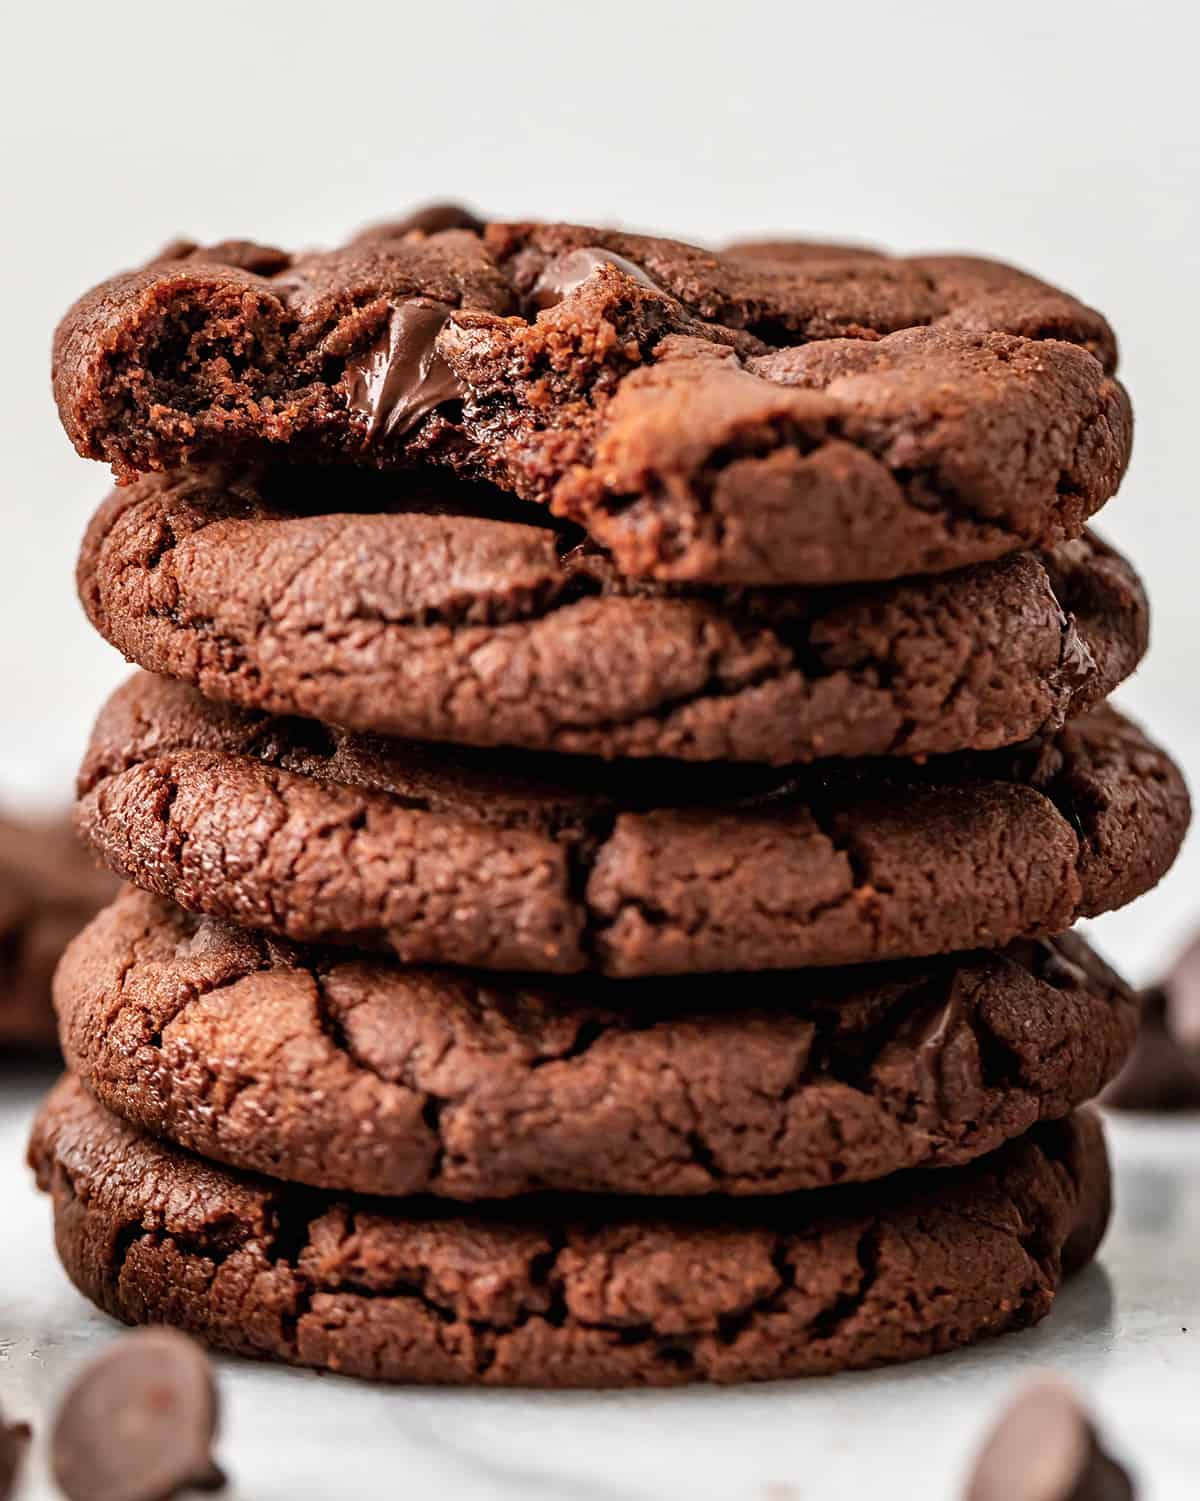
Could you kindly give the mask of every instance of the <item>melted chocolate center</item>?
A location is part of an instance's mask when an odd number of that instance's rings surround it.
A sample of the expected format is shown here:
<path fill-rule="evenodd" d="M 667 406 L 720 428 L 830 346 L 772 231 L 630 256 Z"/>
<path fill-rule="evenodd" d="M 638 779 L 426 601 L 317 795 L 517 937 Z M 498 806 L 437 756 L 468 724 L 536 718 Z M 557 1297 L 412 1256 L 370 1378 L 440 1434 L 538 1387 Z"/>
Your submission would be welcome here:
<path fill-rule="evenodd" d="M 921 1098 L 937 1100 L 941 1092 L 944 1050 L 965 1019 L 966 1011 L 959 978 L 955 976 L 944 1000 L 938 1008 L 925 1018 L 912 1040 L 914 1066 Z"/>
<path fill-rule="evenodd" d="M 461 399 L 465 390 L 436 348 L 436 338 L 452 312 L 448 305 L 419 297 L 392 306 L 387 326 L 371 349 L 347 362 L 349 406 L 367 418 L 367 442 L 380 435 L 399 438 L 410 431 L 432 410 L 445 402 Z"/>
<path fill-rule="evenodd" d="M 1079 632 L 1074 617 L 1070 615 L 1064 615 L 1062 642 L 1059 666 L 1060 681 L 1074 694 L 1093 679 L 1097 671 L 1097 665 L 1093 653 Z"/>

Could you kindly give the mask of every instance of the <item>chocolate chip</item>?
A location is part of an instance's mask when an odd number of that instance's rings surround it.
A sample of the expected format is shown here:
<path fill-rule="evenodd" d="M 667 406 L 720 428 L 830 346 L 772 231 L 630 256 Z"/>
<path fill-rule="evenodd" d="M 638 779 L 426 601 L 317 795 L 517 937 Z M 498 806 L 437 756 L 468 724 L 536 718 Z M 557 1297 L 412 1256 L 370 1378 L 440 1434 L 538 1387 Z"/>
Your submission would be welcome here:
<path fill-rule="evenodd" d="M 537 279 L 530 294 L 530 301 L 535 309 L 544 310 L 557 304 L 579 287 L 600 268 L 606 266 L 612 267 L 643 286 L 655 291 L 662 291 L 644 269 L 628 259 L 599 247 L 588 246 L 571 251 L 556 257 L 547 264 Z"/>
<path fill-rule="evenodd" d="M 1104 1451 L 1086 1411 L 1070 1388 L 1053 1378 L 1043 1378 L 1034 1382 L 1010 1405 L 983 1446 L 966 1492 L 966 1501 L 1133 1501 L 1135 1491 L 1128 1473 Z"/>
<path fill-rule="evenodd" d="M 366 416 L 368 441 L 381 432 L 386 436 L 402 436 L 440 404 L 462 398 L 464 390 L 434 344 L 452 309 L 431 299 L 412 299 L 392 306 L 387 326 L 371 349 L 347 363 L 350 408 Z"/>
<path fill-rule="evenodd" d="M 1062 641 L 1059 668 L 1060 683 L 1071 692 L 1081 691 L 1097 674 L 1099 670 L 1094 654 L 1079 629 L 1075 616 L 1064 614 Z"/>
<path fill-rule="evenodd" d="M 217 1425 L 218 1401 L 209 1362 L 198 1346 L 184 1335 L 166 1329 L 150 1329 L 120 1337 L 82 1371 L 63 1399 L 51 1436 L 51 1465 L 56 1480 L 70 1501 L 164 1501 L 189 1488 L 218 1489 L 225 1479 L 212 1460 L 210 1451 Z"/>
<path fill-rule="evenodd" d="M 13 1495 L 26 1448 L 31 1435 L 30 1426 L 25 1423 L 7 1424 L 0 1418 L 0 1501 L 6 1501 Z"/>

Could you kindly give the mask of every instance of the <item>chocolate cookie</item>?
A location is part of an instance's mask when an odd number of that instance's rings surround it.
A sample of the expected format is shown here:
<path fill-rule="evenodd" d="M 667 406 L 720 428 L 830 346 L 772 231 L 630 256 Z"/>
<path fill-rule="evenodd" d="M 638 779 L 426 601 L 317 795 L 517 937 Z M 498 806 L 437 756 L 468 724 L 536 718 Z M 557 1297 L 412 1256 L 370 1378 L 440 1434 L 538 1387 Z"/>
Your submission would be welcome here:
<path fill-rule="evenodd" d="M 1200 1110 L 1200 939 L 1194 939 L 1176 958 L 1158 984 L 1143 992 L 1140 1024 L 1134 1050 L 1123 1072 L 1105 1092 L 1104 1103 L 1119 1109 L 1172 1112 Z"/>
<path fill-rule="evenodd" d="M 963 258 L 824 253 L 800 258 L 713 252 L 671 241 L 571 225 L 499 224 L 431 233 L 377 229 L 336 252 L 302 256 L 238 241 L 203 248 L 180 242 L 142 270 L 117 276 L 80 299 L 56 332 L 53 379 L 63 424 L 82 455 L 109 460 L 121 479 L 202 460 L 274 456 L 385 467 L 434 462 L 494 483 L 586 526 L 626 574 L 727 583 L 830 583 L 938 571 L 1068 539 L 1116 489 L 1130 454 L 1131 412 L 1125 391 L 1110 377 L 1117 353 L 1110 327 L 1095 310 L 1011 267 Z"/>
<path fill-rule="evenodd" d="M 240 470 L 227 467 L 150 476 L 108 498 L 87 532 L 79 567 L 80 594 L 96 629 L 141 666 L 192 682 L 213 698 L 392 735 L 592 754 L 792 762 L 832 755 L 910 755 L 996 747 L 1057 726 L 1101 699 L 1133 669 L 1145 649 L 1148 617 L 1145 596 L 1130 566 L 1093 537 L 920 581 L 819 591 L 703 588 L 631 583 L 599 552 L 544 526 L 545 510 L 513 502 L 491 488 L 326 469 Z"/>
<path fill-rule="evenodd" d="M 645 981 L 507 981 L 462 971 L 409 969 L 332 950 L 301 948 L 179 910 L 157 897 L 130 889 L 73 944 L 58 972 L 56 1002 L 66 1063 L 108 1109 L 209 1158 L 318 1186 L 395 1196 L 425 1192 L 457 1199 L 500 1198 L 542 1189 L 651 1194 L 773 1194 L 883 1176 L 906 1167 L 959 1165 L 1094 1097 L 1130 1051 L 1137 1021 L 1134 995 L 1077 937 L 884 967 L 764 974 L 739 983 L 735 998 L 725 976 Z"/>
<path fill-rule="evenodd" d="M 65 946 L 117 891 L 117 882 L 83 850 L 67 818 L 23 821 L 0 816 L 0 1046 L 52 1047 L 56 1039 L 50 992 L 51 976 Z"/>
<path fill-rule="evenodd" d="M 184 685 L 142 674 L 121 687 L 101 714 L 80 774 L 77 822 L 87 841 L 116 872 L 193 910 L 298 939 L 391 948 L 405 961 L 558 972 L 596 969 L 618 976 L 831 965 L 1001 945 L 1016 937 L 1062 932 L 1077 918 L 1121 905 L 1154 884 L 1173 860 L 1190 815 L 1186 789 L 1170 759 L 1115 713 L 1101 708 L 1051 737 L 1004 751 L 941 758 L 921 768 L 896 761 L 831 762 L 800 770 L 647 761 L 612 763 L 391 741 L 215 705 Z"/>
<path fill-rule="evenodd" d="M 909 1360 L 1031 1324 L 1048 1313 L 1062 1274 L 1088 1261 L 1102 1238 L 1108 1211 L 1108 1169 L 1099 1122 L 1088 1113 L 1042 1127 L 968 1168 L 893 1177 L 878 1184 L 761 1200 L 670 1206 L 647 1200 L 537 1198 L 500 1209 L 457 1210 L 420 1200 L 343 1199 L 216 1167 L 140 1133 L 107 1113 L 69 1076 L 52 1092 L 35 1125 L 29 1154 L 41 1186 L 53 1196 L 59 1254 L 78 1288 L 109 1313 L 132 1323 L 169 1323 L 228 1350 L 386 1380 L 466 1384 L 612 1387 L 780 1378 Z"/>

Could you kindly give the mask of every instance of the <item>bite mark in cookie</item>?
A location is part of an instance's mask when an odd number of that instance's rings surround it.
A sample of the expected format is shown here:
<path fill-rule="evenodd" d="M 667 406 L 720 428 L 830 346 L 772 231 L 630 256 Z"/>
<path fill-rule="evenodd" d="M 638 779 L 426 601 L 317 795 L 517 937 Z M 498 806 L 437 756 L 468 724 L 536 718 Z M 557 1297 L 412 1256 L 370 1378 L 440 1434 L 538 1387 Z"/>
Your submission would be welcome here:
<path fill-rule="evenodd" d="M 194 461 L 274 456 L 388 467 L 434 462 L 492 482 L 586 525 L 626 573 L 675 580 L 778 584 L 880 579 L 959 566 L 1071 538 L 1116 488 L 1130 453 L 1131 419 L 1127 396 L 1112 378 L 1116 345 L 1104 319 L 1072 298 L 1008 267 L 960 258 L 838 254 L 786 258 L 706 251 L 678 242 L 575 226 L 494 224 L 432 232 L 378 229 L 335 252 L 297 257 L 236 241 L 208 248 L 178 243 L 143 270 L 116 277 L 83 297 L 61 323 L 55 343 L 55 387 L 63 422 L 81 454 L 110 460 L 121 479 Z"/>

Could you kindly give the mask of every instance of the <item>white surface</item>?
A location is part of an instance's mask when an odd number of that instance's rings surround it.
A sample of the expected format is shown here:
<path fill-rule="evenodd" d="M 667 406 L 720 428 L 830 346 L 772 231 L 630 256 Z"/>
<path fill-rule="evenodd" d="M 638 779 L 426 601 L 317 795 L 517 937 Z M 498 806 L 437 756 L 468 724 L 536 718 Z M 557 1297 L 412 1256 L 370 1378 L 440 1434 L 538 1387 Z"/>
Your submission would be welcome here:
<path fill-rule="evenodd" d="M 295 1501 L 295 1497 L 427 1498 L 468 1501 L 852 1501 L 878 1494 L 929 1501 L 958 1501 L 975 1448 L 1016 1384 L 1049 1367 L 1076 1383 L 1100 1415 L 1114 1449 L 1138 1471 L 1140 1501 L 1192 1501 L 1200 1458 L 1195 1408 L 1200 1378 L 1200 1120 L 1175 1124 L 1125 1118 L 1109 1124 L 1118 1168 L 1117 1215 L 1098 1264 L 1069 1283 L 1049 1319 L 1038 1328 L 911 1366 L 862 1375 L 725 1390 L 695 1388 L 673 1393 L 569 1394 L 384 1389 L 343 1379 L 225 1359 L 218 1361 L 225 1415 L 218 1456 L 232 1478 L 229 1501 Z M 29 1418 L 42 1439 L 58 1393 L 72 1369 L 119 1331 L 71 1288 L 50 1251 L 50 1210 L 20 1165 L 32 1104 L 47 1081 L 0 1077 L 0 1201 L 5 1205 L 0 1303 L 0 1408 L 9 1419 Z M 35 1450 L 20 1501 L 49 1497 L 41 1451 Z"/>

